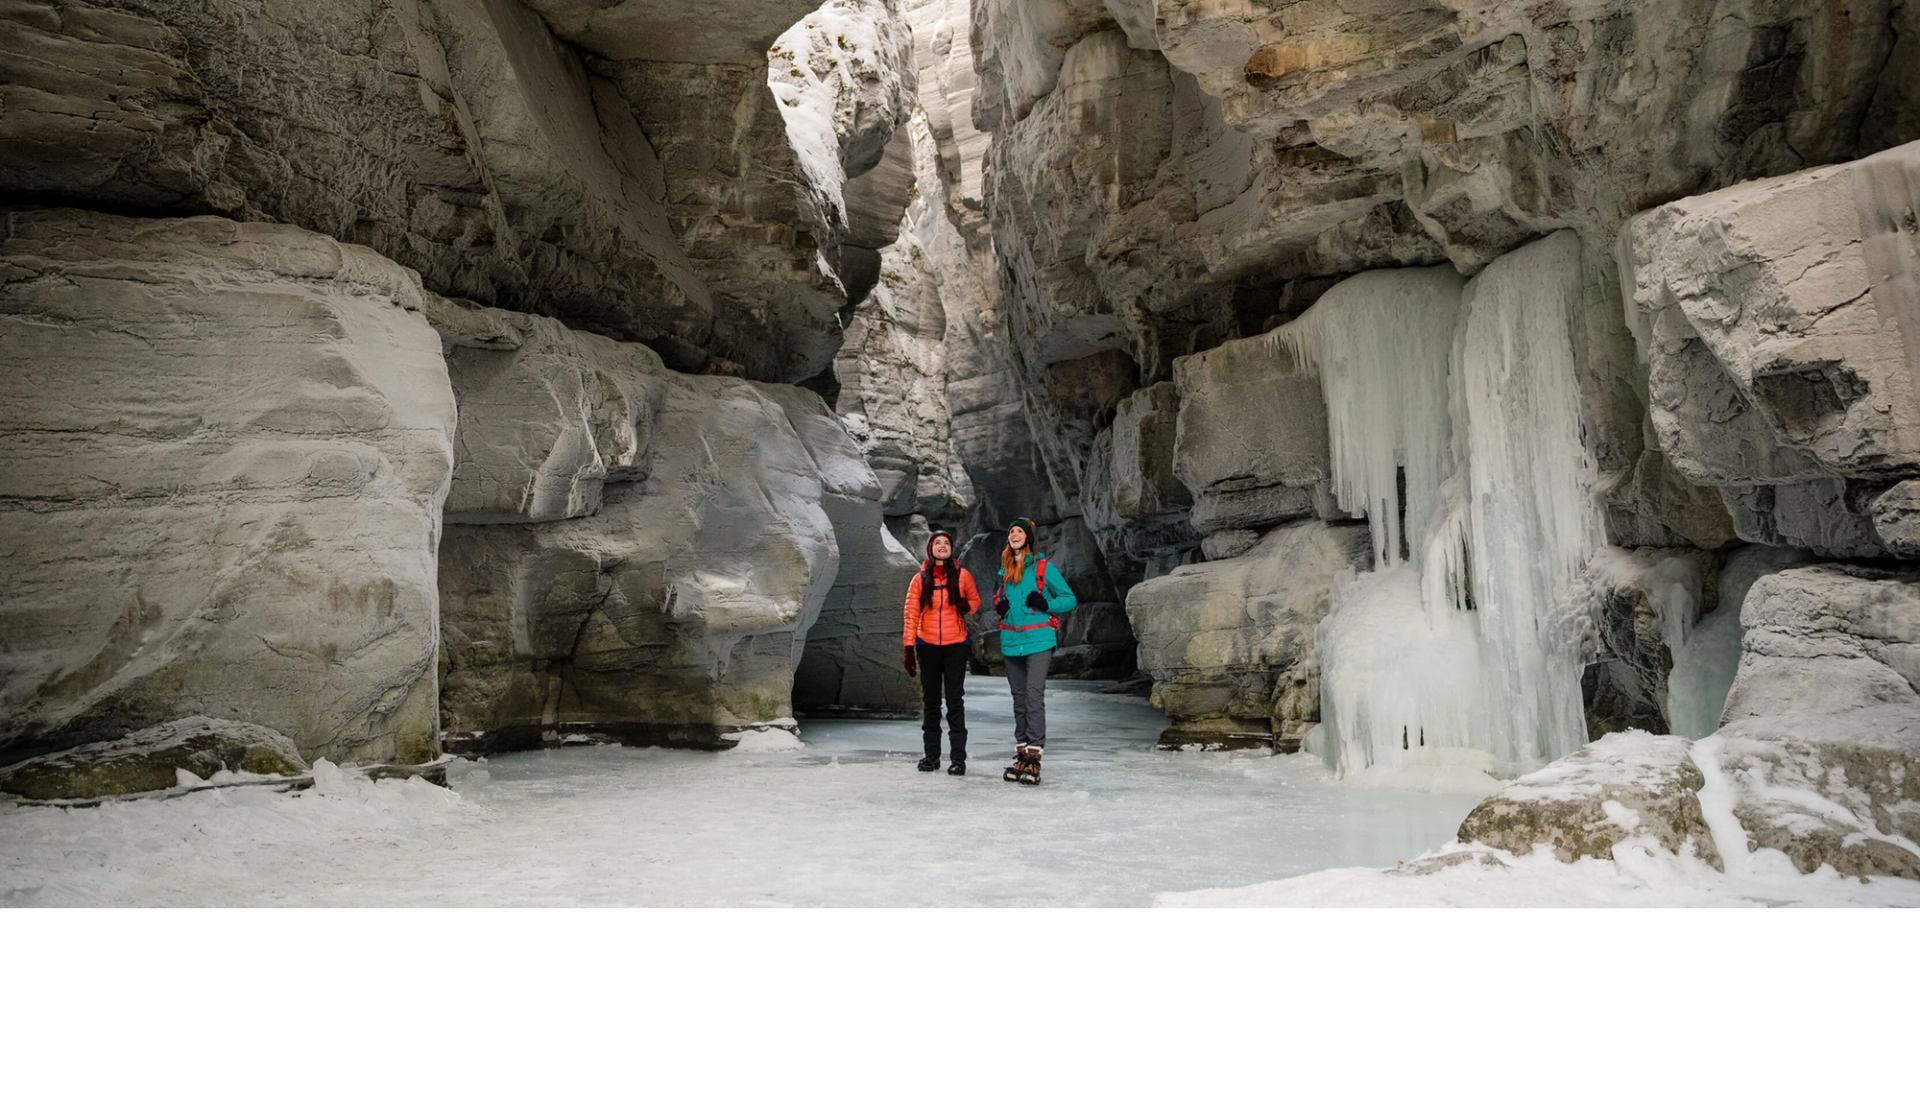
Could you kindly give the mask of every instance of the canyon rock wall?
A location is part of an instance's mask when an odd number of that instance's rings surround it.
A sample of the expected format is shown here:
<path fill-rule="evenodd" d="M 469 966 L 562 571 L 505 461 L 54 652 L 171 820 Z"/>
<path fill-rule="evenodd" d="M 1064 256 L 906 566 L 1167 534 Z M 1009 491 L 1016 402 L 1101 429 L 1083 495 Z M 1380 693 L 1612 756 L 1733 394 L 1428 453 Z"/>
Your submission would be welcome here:
<path fill-rule="evenodd" d="M 373 252 L 295 228 L 211 218 L 138 220 L 88 212 L 47 210 L 7 213 L 0 248 L 0 433 L 10 454 L 0 486 L 6 528 L 0 614 L 5 653 L 0 760 L 95 741 L 192 715 L 263 724 L 288 735 L 310 759 L 426 761 L 438 753 L 435 711 L 439 593 L 434 570 L 453 459 L 454 392 L 414 274 Z"/>
<path fill-rule="evenodd" d="M 894 0 L 725 0 L 695 19 L 652 2 L 449 0 L 311 5 L 279 0 L 24 0 L 0 12 L 0 200 L 7 207 L 0 275 L 7 398 L 0 429 L 21 455 L 0 485 L 9 519 L 2 761 L 198 716 L 244 721 L 284 732 L 309 759 L 421 762 L 450 746 L 483 750 L 582 734 L 719 747 L 756 728 L 790 729 L 798 672 L 807 703 L 892 714 L 912 706 L 912 685 L 896 670 L 897 598 L 912 561 L 882 526 L 886 497 L 851 436 L 817 397 L 789 385 L 827 371 L 912 202 L 913 37 Z M 965 507 L 965 472 L 943 461 L 926 493 L 949 512 Z"/>

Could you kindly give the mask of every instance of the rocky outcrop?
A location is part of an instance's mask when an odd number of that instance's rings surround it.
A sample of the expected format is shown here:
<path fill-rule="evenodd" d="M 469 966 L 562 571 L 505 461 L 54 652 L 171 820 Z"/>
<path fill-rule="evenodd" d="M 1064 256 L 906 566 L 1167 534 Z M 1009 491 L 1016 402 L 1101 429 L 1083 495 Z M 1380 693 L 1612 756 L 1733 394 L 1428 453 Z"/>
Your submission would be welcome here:
<path fill-rule="evenodd" d="M 130 210 L 217 214 L 300 225 L 372 249 L 419 272 L 430 290 L 508 308 L 561 316 L 577 326 L 658 344 L 678 366 L 789 381 L 820 371 L 838 344 L 840 308 L 848 302 L 838 250 L 847 233 L 841 186 L 871 163 L 826 179 L 807 178 L 768 82 L 766 49 L 816 4 L 791 0 L 732 0 L 695 21 L 651 3 L 584 4 L 570 0 L 428 0 L 400 5 L 360 0 L 316 6 L 287 0 L 26 0 L 0 15 L 15 48 L 0 61 L 0 136 L 7 144 L 0 189 L 39 203 L 107 204 Z M 890 49 L 852 50 L 867 66 L 826 91 L 859 108 L 876 74 L 896 113 L 861 118 L 857 127 L 814 127 L 809 140 L 863 160 L 877 132 L 904 118 L 904 33 L 881 0 L 865 0 L 841 24 L 847 38 L 885 40 Z"/>
<path fill-rule="evenodd" d="M 1890 874 L 1920 879 L 1920 577 L 1829 564 L 1763 575 L 1754 585 L 1743 608 L 1743 650 L 1720 732 L 1706 742 L 1737 799 L 1733 811 L 1753 848 L 1782 850 L 1804 873 L 1826 864 L 1849 875 Z"/>
<path fill-rule="evenodd" d="M 219 774 L 299 775 L 308 769 L 296 744 L 279 732 L 252 724 L 193 716 L 144 729 L 110 741 L 91 743 L 40 756 L 0 769 L 0 792 L 33 800 L 91 799 L 142 793 L 175 787 L 182 771 L 204 780 Z"/>
<path fill-rule="evenodd" d="M 881 250 L 878 282 L 850 319 L 845 342 L 833 365 L 838 390 L 833 405 L 880 480 L 884 513 L 894 518 L 918 514 L 949 523 L 959 520 L 974 502 L 970 479 L 954 448 L 950 353 L 956 358 L 965 351 L 948 333 L 961 326 L 948 318 L 935 251 L 943 245 L 951 251 L 961 248 L 943 205 L 936 205 L 933 196 L 940 192 L 934 143 L 924 118 L 916 118 L 909 130 L 918 191 L 898 229 L 898 238 Z"/>
<path fill-rule="evenodd" d="M 1154 680 L 1153 701 L 1175 722 L 1161 737 L 1161 746 L 1260 747 L 1296 751 L 1307 729 L 1319 719 L 1320 691 L 1314 632 L 1328 609 L 1336 576 L 1366 567 L 1372 553 L 1366 527 L 1305 521 L 1273 529 L 1254 548 L 1235 558 L 1185 566 L 1134 587 L 1127 597 L 1127 611 L 1139 640 L 1139 665 Z"/>
<path fill-rule="evenodd" d="M 1475 808 L 1460 827 L 1457 838 L 1520 854 L 1531 853 L 1536 846 L 1547 845 L 1558 860 L 1570 862 L 1581 857 L 1612 859 L 1614 846 L 1631 837 L 1644 837 L 1673 853 L 1687 853 L 1722 868 L 1721 858 L 1701 807 L 1702 771 L 1691 761 L 1688 741 L 1630 730 L 1604 736 L 1594 744 L 1511 783 Z"/>
<path fill-rule="evenodd" d="M 1741 185 L 1663 206 L 1633 220 L 1621 243 L 1649 375 L 1653 423 L 1664 449 L 1688 479 L 1721 488 L 1745 540 L 1797 546 L 1844 558 L 1886 555 L 1890 540 L 1906 549 L 1898 497 L 1877 504 L 1892 483 L 1920 470 L 1920 392 L 1914 391 L 1920 354 L 1920 282 L 1914 268 L 1913 194 L 1920 193 L 1920 143 L 1854 162 Z"/>
<path fill-rule="evenodd" d="M 815 394 L 784 386 L 764 386 L 761 393 L 784 409 L 819 473 L 821 504 L 831 524 L 839 562 L 819 614 L 806 631 L 804 652 L 794 675 L 793 704 L 796 711 L 854 713 L 870 716 L 913 715 L 919 711 L 919 694 L 914 681 L 903 674 L 899 664 L 901 600 L 917 567 L 915 556 L 904 549 L 882 523 L 882 488 L 851 436 Z"/>
<path fill-rule="evenodd" d="M 543 522 L 590 515 L 599 510 L 607 483 L 644 479 L 654 439 L 654 421 L 669 382 L 659 356 L 644 346 L 571 331 L 554 320 L 429 298 L 429 314 L 440 332 L 459 412 L 455 472 L 445 511 L 452 523 Z"/>
<path fill-rule="evenodd" d="M 1180 402 L 1173 458 L 1174 473 L 1195 498 L 1190 520 L 1198 533 L 1264 527 L 1315 513 L 1318 498 L 1325 513 L 1330 465 L 1326 407 L 1317 370 L 1299 358 L 1280 332 L 1233 342 L 1174 362 L 1174 378 Z"/>
<path fill-rule="evenodd" d="M 557 521 L 502 506 L 451 525 L 439 561 L 447 665 L 440 706 L 450 747 L 465 750 L 498 749 L 579 728 L 626 740 L 720 747 L 741 730 L 789 723 L 795 670 L 839 571 L 840 551 L 829 506 L 879 539 L 878 485 L 815 397 L 781 386 L 669 373 L 648 350 L 568 329 L 556 321 L 442 303 L 435 311 L 459 372 L 483 370 L 548 393 L 572 384 L 596 389 L 603 398 L 569 408 L 573 446 L 555 446 L 545 464 L 565 470 L 603 468 L 595 508 Z M 492 414 L 485 406 L 463 421 L 457 439 L 461 454 L 515 452 L 531 416 Z M 461 462 L 453 476 L 473 494 L 496 493 L 496 465 Z M 490 388 L 463 382 L 463 394 L 484 400 Z"/>
<path fill-rule="evenodd" d="M 11 212 L 0 225 L 0 435 L 10 456 L 0 491 L 7 533 L 0 587 L 0 632 L 6 635 L 0 760 L 106 738 L 192 714 L 278 727 L 311 759 L 417 762 L 436 756 L 437 553 L 449 480 L 455 408 L 441 349 L 412 273 L 370 251 L 295 228 L 210 218 L 141 220 L 70 211 Z"/>
<path fill-rule="evenodd" d="M 1164 573 L 1187 560 L 1200 536 L 1187 518 L 1194 499 L 1174 470 L 1180 403 L 1178 389 L 1169 381 L 1135 391 L 1116 406 L 1112 426 L 1095 438 L 1090 449 L 1082 498 L 1087 524 L 1098 542 L 1109 571 L 1127 585 Z"/>

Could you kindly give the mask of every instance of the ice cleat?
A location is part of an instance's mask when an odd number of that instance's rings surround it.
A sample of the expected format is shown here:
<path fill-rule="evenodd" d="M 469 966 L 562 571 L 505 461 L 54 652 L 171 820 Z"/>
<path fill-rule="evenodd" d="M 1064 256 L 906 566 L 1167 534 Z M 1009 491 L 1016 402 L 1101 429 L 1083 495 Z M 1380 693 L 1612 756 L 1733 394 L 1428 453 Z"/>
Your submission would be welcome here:
<path fill-rule="evenodd" d="M 939 766 L 939 762 L 937 758 L 933 757 L 923 757 L 917 765 L 917 769 L 921 772 L 933 772 L 937 770 Z"/>
<path fill-rule="evenodd" d="M 964 762 L 956 761 L 951 764 L 947 770 L 948 774 L 956 776 L 964 776 L 966 769 Z"/>

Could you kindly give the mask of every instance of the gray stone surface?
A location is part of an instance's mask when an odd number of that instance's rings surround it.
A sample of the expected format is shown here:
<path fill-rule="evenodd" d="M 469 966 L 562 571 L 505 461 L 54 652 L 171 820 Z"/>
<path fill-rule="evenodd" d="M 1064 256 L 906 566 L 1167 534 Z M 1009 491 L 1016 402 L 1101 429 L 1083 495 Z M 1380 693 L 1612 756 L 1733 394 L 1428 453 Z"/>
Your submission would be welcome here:
<path fill-rule="evenodd" d="M 1210 351 L 1176 360 L 1173 370 L 1180 402 L 1173 460 L 1174 473 L 1196 499 L 1192 524 L 1202 532 L 1269 525 L 1313 512 L 1315 489 L 1324 483 L 1330 471 L 1326 409 L 1318 375 L 1309 364 L 1298 362 L 1278 332 L 1224 344 Z"/>
<path fill-rule="evenodd" d="M 793 704 L 797 711 L 909 716 L 919 712 L 919 689 L 900 667 L 900 608 L 918 560 L 897 542 L 882 522 L 881 486 L 851 436 L 816 394 L 785 386 L 763 386 L 762 394 L 783 408 L 819 472 L 823 508 L 832 526 L 840 561 L 818 616 L 805 633 L 805 648 L 794 678 Z"/>
<path fill-rule="evenodd" d="M 833 0 L 860 8 L 839 21 L 849 43 L 880 26 L 892 50 L 851 49 L 839 78 L 821 58 L 825 96 L 801 105 L 835 117 L 800 126 L 828 155 L 799 156 L 768 80 L 766 49 L 815 4 L 790 0 L 721 0 L 694 19 L 656 3 L 488 0 L 351 0 L 319 5 L 289 0 L 23 0 L 0 11 L 0 27 L 23 46 L 0 57 L 1 190 L 44 203 L 95 204 L 289 222 L 369 247 L 420 272 L 430 290 L 508 308 L 550 314 L 610 335 L 654 341 L 685 367 L 795 381 L 824 368 L 839 340 L 838 310 L 849 300 L 840 247 L 849 230 L 842 185 L 868 169 L 905 111 L 905 36 L 885 0 Z M 862 110 L 869 101 L 894 104 L 894 114 Z"/>
<path fill-rule="evenodd" d="M 1334 578 L 1345 571 L 1364 569 L 1372 557 L 1366 527 L 1305 521 L 1271 530 L 1251 550 L 1235 558 L 1185 566 L 1134 587 L 1127 596 L 1127 612 L 1139 641 L 1139 667 L 1154 679 L 1153 700 L 1174 722 L 1162 739 L 1164 745 L 1256 745 L 1295 750 L 1306 728 L 1318 720 L 1319 684 L 1314 632 L 1329 609 Z"/>
<path fill-rule="evenodd" d="M 421 763 L 437 755 L 435 562 L 451 465 L 455 407 L 439 340 L 425 318 L 414 274 L 373 253 L 295 228 L 210 218 L 142 220 L 70 211 L 11 212 L 0 223 L 0 440 L 9 455 L 0 482 L 5 567 L 0 569 L 0 761 L 103 738 L 190 714 L 276 726 L 310 758 Z"/>
<path fill-rule="evenodd" d="M 828 599 L 840 562 L 820 467 L 781 404 L 750 382 L 672 374 L 654 423 L 655 440 L 644 479 L 607 485 L 597 513 L 560 522 L 450 526 L 439 564 L 446 666 L 440 704 L 450 748 L 483 751 L 539 740 L 546 732 L 578 726 L 633 742 L 726 747 L 732 732 L 790 722 L 794 678 L 808 632 Z"/>
<path fill-rule="evenodd" d="M 474 307 L 430 296 L 427 311 L 441 334 L 459 411 L 455 471 L 445 510 L 448 522 L 553 521 L 596 513 L 606 482 L 644 478 L 657 411 L 669 382 L 659 357 L 647 347 L 574 331 L 549 318 Z"/>
<path fill-rule="evenodd" d="M 1898 209 L 1911 210 L 1911 194 L 1920 190 L 1920 144 L 1910 144 L 1860 161 L 1747 183 L 1665 205 L 1632 221 L 1622 242 L 1641 348 L 1648 362 L 1653 423 L 1662 448 L 1689 480 L 1722 488 L 1741 537 L 1849 557 L 1884 553 L 1863 496 L 1920 467 L 1920 393 L 1915 390 L 1916 362 L 1920 362 L 1920 284 L 1913 272 L 1911 229 L 1900 229 Z"/>
<path fill-rule="evenodd" d="M 938 248 L 962 248 L 937 196 L 940 192 L 935 142 L 923 116 L 907 127 L 919 191 L 897 228 L 898 238 L 879 252 L 881 265 L 877 285 L 855 311 L 833 368 L 839 391 L 833 404 L 879 479 L 885 511 L 890 516 L 931 515 L 952 523 L 974 503 L 971 481 L 953 445 L 954 415 L 949 389 L 958 360 L 965 354 L 964 337 L 950 340 L 949 331 L 964 332 L 963 322 L 948 318 L 945 303 L 945 279 L 940 276 Z"/>
<path fill-rule="evenodd" d="M 1920 557 L 1920 480 L 1907 480 L 1890 487 L 1873 498 L 1869 507 L 1877 538 L 1893 555 L 1907 558 Z"/>

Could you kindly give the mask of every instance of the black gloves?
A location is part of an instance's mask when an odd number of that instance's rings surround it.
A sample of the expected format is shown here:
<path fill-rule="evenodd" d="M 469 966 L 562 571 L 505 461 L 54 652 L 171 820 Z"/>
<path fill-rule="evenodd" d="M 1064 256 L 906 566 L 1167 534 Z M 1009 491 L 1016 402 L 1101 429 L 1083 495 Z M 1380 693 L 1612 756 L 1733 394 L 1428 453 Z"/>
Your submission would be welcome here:
<path fill-rule="evenodd" d="M 904 668 L 907 674 L 911 678 L 917 677 L 916 652 L 913 646 L 903 646 L 903 656 Z"/>
<path fill-rule="evenodd" d="M 1042 613 L 1049 613 L 1050 609 L 1047 602 L 1041 593 L 1037 589 L 1027 594 L 1026 604 L 1029 608 Z"/>
<path fill-rule="evenodd" d="M 1004 618 L 1009 612 L 1011 608 L 1011 604 L 1003 592 L 997 595 L 993 605 L 996 613 Z"/>

